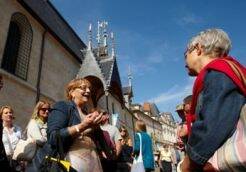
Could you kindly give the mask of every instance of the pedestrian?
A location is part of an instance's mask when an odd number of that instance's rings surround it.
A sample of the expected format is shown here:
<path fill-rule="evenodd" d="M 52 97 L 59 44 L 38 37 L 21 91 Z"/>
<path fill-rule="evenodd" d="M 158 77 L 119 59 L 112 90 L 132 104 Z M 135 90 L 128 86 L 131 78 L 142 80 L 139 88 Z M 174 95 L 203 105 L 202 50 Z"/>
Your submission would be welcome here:
<path fill-rule="evenodd" d="M 2 118 L 0 118 L 0 166 L 3 171 L 10 171 L 10 169 L 9 162 L 8 162 L 4 146 L 2 140 L 3 126 L 2 122 L 3 124 Z M 0 90 L 2 89 L 3 85 L 3 78 L 1 74 L 0 75 Z"/>
<path fill-rule="evenodd" d="M 133 155 L 132 157 L 133 149 L 132 140 L 129 135 L 128 131 L 126 127 L 122 125 L 119 129 L 121 137 L 122 137 L 121 144 L 122 147 L 121 152 L 118 158 L 117 168 L 117 172 L 128 172 L 130 171 L 133 160 Z"/>
<path fill-rule="evenodd" d="M 169 146 L 170 145 L 164 145 L 162 149 L 160 151 L 160 165 L 162 169 L 163 172 L 172 172 L 172 163 L 173 161 L 172 152 Z"/>
<path fill-rule="evenodd" d="M 188 134 L 187 153 L 181 165 L 182 172 L 199 171 L 206 170 L 206 168 L 210 167 L 214 170 L 208 162 L 214 154 L 238 129 L 237 125 L 240 118 L 240 112 L 246 101 L 246 89 L 245 82 L 246 70 L 244 66 L 228 55 L 231 47 L 231 42 L 227 34 L 222 29 L 208 29 L 201 32 L 189 41 L 185 55 L 186 67 L 190 76 L 197 76 L 193 88 L 193 95 L 192 99 L 190 119 L 192 119 L 191 129 Z M 241 149 L 238 153 L 243 152 L 243 155 L 246 151 Z M 235 168 L 242 168 L 242 165 Z M 242 128 L 239 132 L 244 132 Z M 245 149 L 245 142 L 240 142 L 243 143 Z M 216 160 L 221 160 L 221 158 Z"/>
<path fill-rule="evenodd" d="M 85 171 L 92 172 L 102 172 L 102 170 L 98 154 L 96 145 L 93 139 L 95 129 L 99 128 L 99 123 L 101 122 L 102 114 L 95 111 L 89 114 L 85 111 L 85 107 L 88 102 L 90 98 L 90 89 L 91 85 L 89 81 L 85 79 L 72 79 L 66 87 L 66 91 L 67 101 L 60 101 L 55 104 L 49 114 L 47 126 L 48 124 L 47 132 L 48 140 L 47 144 L 51 146 L 52 150 L 58 150 L 62 145 L 63 152 L 66 156 L 65 159 L 69 161 L 72 167 L 79 172 Z M 38 152 L 35 158 L 36 160 L 43 159 L 43 151 L 45 151 L 46 146 L 40 150 L 42 150 L 39 155 Z M 57 137 L 61 137 L 60 138 L 61 145 L 57 143 Z M 37 164 L 38 169 L 41 164 Z"/>
<path fill-rule="evenodd" d="M 182 108 L 176 109 L 177 113 L 181 116 L 182 114 L 182 123 L 179 124 L 177 132 L 178 139 L 180 139 L 179 141 L 181 140 L 184 146 L 183 149 L 185 152 L 185 148 L 187 144 L 188 138 L 188 131 L 192 129 L 191 128 L 190 121 L 192 120 L 189 115 L 190 113 L 191 107 L 192 95 L 187 95 L 183 100 Z"/>
<path fill-rule="evenodd" d="M 51 110 L 51 107 L 49 102 L 47 101 L 42 101 L 42 100 L 38 102 L 35 107 L 30 121 L 29 122 L 27 129 L 27 138 L 31 138 L 35 140 L 36 144 L 40 147 L 42 147 L 47 141 L 47 125 L 48 115 Z"/>
<path fill-rule="evenodd" d="M 142 140 L 142 154 L 144 166 L 146 172 L 150 172 L 154 170 L 154 157 L 153 153 L 152 142 L 151 137 L 147 134 L 146 125 L 143 120 L 137 120 L 135 123 L 135 129 L 136 133 L 140 133 Z M 134 155 L 137 156 L 139 155 L 140 147 L 140 139 L 138 135 L 139 134 L 135 134 L 134 149 Z"/>
<path fill-rule="evenodd" d="M 121 151 L 122 145 L 121 147 L 121 142 L 122 138 L 119 131 L 117 127 L 110 124 L 109 121 L 110 114 L 106 111 L 104 111 L 100 127 L 101 127 L 102 130 L 108 132 L 109 136 L 110 136 L 110 140 L 111 140 L 114 146 L 113 150 L 111 151 L 115 151 L 115 155 L 111 155 L 111 157 L 106 157 L 101 159 L 103 170 L 104 172 L 111 171 L 116 171 L 117 166 L 117 162 L 116 160 L 118 157 Z"/>
<path fill-rule="evenodd" d="M 48 115 L 51 109 L 50 103 L 47 101 L 39 101 L 36 105 L 33 111 L 33 113 L 31 119 L 28 124 L 27 129 L 27 139 L 32 139 L 36 144 L 38 149 L 42 148 L 43 146 L 47 141 L 47 125 Z M 32 162 L 28 162 L 27 165 L 26 170 L 29 171 L 34 171 Z M 36 152 L 38 151 L 37 149 Z"/>
<path fill-rule="evenodd" d="M 22 163 L 16 160 L 13 160 L 12 158 L 17 144 L 22 137 L 22 129 L 18 126 L 13 123 L 14 116 L 13 115 L 14 112 L 11 106 L 10 106 L 4 105 L 6 106 L 2 106 L 0 110 L 0 116 L 3 122 L 3 127 L 2 140 L 6 153 L 9 163 L 10 161 L 10 166 L 13 172 L 14 171 L 23 171 L 23 167 L 24 167 Z"/>

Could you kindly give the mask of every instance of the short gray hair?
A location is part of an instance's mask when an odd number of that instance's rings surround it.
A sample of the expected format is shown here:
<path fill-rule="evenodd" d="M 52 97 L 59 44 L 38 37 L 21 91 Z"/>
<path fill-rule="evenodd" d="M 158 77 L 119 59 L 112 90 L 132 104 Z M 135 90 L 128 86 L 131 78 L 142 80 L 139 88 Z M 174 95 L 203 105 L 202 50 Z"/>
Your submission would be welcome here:
<path fill-rule="evenodd" d="M 208 29 L 206 30 L 201 32 L 197 35 L 193 37 L 190 41 L 187 46 L 187 50 L 194 48 L 198 44 L 199 44 L 203 47 L 205 55 L 211 55 L 214 57 L 220 57 L 228 55 L 229 52 L 231 48 L 231 41 L 227 33 L 225 32 L 221 29 Z"/>

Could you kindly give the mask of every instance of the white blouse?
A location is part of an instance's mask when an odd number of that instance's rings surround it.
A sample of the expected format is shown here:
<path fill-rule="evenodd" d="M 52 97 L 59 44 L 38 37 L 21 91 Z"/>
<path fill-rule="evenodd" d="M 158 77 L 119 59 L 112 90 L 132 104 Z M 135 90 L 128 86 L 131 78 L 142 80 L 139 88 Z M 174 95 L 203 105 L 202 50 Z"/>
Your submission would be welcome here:
<path fill-rule="evenodd" d="M 4 145 L 4 146 L 7 156 L 12 156 L 16 147 L 16 146 L 18 142 L 21 138 L 22 134 L 22 131 L 20 127 L 15 125 L 12 125 L 14 126 L 10 129 L 5 128 L 7 127 L 3 127 L 3 132 L 2 141 Z"/>

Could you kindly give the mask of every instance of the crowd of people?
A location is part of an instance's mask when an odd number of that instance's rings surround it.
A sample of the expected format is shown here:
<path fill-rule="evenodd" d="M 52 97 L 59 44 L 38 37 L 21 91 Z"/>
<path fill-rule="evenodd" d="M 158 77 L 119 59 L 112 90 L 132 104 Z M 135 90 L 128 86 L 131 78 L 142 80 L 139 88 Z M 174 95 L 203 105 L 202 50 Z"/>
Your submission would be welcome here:
<path fill-rule="evenodd" d="M 51 167 L 46 164 L 52 164 L 52 157 L 68 162 L 71 171 L 86 172 L 106 172 L 110 171 L 123 172 L 131 171 L 134 159 L 142 154 L 145 172 L 154 171 L 156 164 L 161 167 L 162 172 L 172 172 L 173 168 L 183 172 L 216 171 L 244 171 L 246 160 L 244 155 L 246 146 L 245 137 L 246 95 L 246 70 L 244 66 L 228 55 L 231 47 L 231 42 L 227 34 L 222 29 L 209 29 L 201 32 L 189 41 L 185 55 L 185 61 L 189 76 L 196 76 L 192 94 L 184 98 L 182 105 L 177 106 L 176 110 L 182 120 L 178 127 L 176 145 L 164 145 L 159 151 L 159 155 L 154 159 L 151 137 L 147 134 L 145 122 L 139 119 L 135 123 L 135 134 L 133 142 L 125 126 L 116 127 L 110 124 L 110 113 L 103 109 L 88 109 L 87 104 L 90 98 L 91 83 L 85 79 L 73 79 L 66 86 L 66 94 L 67 100 L 57 102 L 53 105 L 44 100 L 37 102 L 27 126 L 24 130 L 14 123 L 14 108 L 7 105 L 1 106 L 0 113 L 1 122 L 0 127 L 0 167 L 6 171 L 25 171 L 29 172 L 40 171 L 50 171 L 46 169 Z M 32 160 L 13 158 L 20 140 L 31 140 L 31 144 L 37 145 Z M 3 79 L 0 75 L 0 89 L 3 85 Z M 228 151 L 235 156 L 225 157 Z"/>
<path fill-rule="evenodd" d="M 119 129 L 109 123 L 110 113 L 102 109 L 91 109 L 90 111 L 86 108 L 86 104 L 89 100 L 90 96 L 90 82 L 85 79 L 74 79 L 67 84 L 66 93 L 67 100 L 56 102 L 53 106 L 47 101 L 39 101 L 34 108 L 32 115 L 25 130 L 14 124 L 14 112 L 12 107 L 8 106 L 3 106 L 0 111 L 2 131 L 1 154 L 1 166 L 8 171 L 24 171 L 31 172 L 44 170 L 50 171 L 44 168 L 50 168 L 44 164 L 46 156 L 55 155 L 55 157 L 59 154 L 60 158 L 66 160 L 74 171 L 83 172 L 95 172 L 106 171 L 129 172 L 135 155 L 139 155 L 139 140 L 135 139 L 133 148 L 132 140 L 125 126 L 120 126 Z M 150 136 L 146 132 L 146 125 L 142 120 L 136 121 L 135 131 L 143 136 L 142 148 L 143 152 L 144 167 L 149 171 L 154 170 L 154 165 L 152 143 Z M 33 143 L 37 145 L 36 153 L 32 159 L 28 161 L 24 159 L 14 159 L 13 156 L 18 143 L 22 139 L 31 139 Z"/>

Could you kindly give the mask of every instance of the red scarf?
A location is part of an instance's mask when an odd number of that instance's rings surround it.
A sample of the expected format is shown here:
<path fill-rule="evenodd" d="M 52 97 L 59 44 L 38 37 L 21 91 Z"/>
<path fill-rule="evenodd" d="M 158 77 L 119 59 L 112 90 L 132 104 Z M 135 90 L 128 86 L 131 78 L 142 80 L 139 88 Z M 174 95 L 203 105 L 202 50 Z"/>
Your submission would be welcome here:
<path fill-rule="evenodd" d="M 224 57 L 222 58 L 218 58 L 214 60 L 208 64 L 201 70 L 196 79 L 193 88 L 193 92 L 191 108 L 191 114 L 188 114 L 186 118 L 187 122 L 188 134 L 189 136 L 191 133 L 191 123 L 195 121 L 196 117 L 195 113 L 195 109 L 197 104 L 197 100 L 200 92 L 201 92 L 203 88 L 203 84 L 204 78 L 208 70 L 213 70 L 221 72 L 227 75 L 238 87 L 241 92 L 246 96 L 246 85 L 242 78 L 246 76 L 246 68 L 234 59 L 231 57 Z M 229 64 L 229 63 L 233 63 L 241 70 L 241 74 L 245 76 L 240 77 L 237 75 Z"/>

